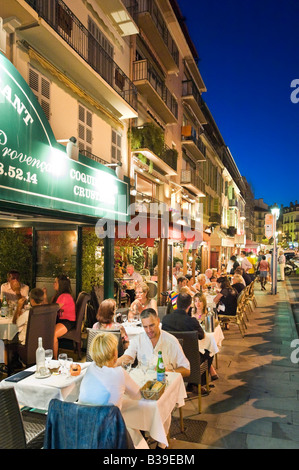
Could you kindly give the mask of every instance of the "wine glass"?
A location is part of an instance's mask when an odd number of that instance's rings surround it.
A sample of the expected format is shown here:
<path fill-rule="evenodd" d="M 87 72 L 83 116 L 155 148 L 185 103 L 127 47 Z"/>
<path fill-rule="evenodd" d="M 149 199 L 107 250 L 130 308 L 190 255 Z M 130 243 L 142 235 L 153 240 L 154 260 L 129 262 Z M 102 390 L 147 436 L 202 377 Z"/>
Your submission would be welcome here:
<path fill-rule="evenodd" d="M 132 362 L 130 361 L 126 363 L 121 364 L 123 365 L 121 366 L 125 369 L 123 370 L 126 370 L 129 374 L 132 366 Z"/>
<path fill-rule="evenodd" d="M 59 361 L 61 368 L 61 374 L 65 374 L 65 369 L 67 358 L 67 354 L 65 353 L 61 353 L 60 355 L 59 353 L 58 360 Z"/>
<path fill-rule="evenodd" d="M 122 317 L 122 323 L 125 323 L 126 322 L 128 317 L 127 314 L 124 313 L 124 315 L 123 313 L 121 319 Z"/>
<path fill-rule="evenodd" d="M 46 351 L 45 349 L 45 353 L 46 367 L 49 368 L 50 368 L 50 364 L 53 357 L 53 350 L 51 349 L 47 349 Z"/>

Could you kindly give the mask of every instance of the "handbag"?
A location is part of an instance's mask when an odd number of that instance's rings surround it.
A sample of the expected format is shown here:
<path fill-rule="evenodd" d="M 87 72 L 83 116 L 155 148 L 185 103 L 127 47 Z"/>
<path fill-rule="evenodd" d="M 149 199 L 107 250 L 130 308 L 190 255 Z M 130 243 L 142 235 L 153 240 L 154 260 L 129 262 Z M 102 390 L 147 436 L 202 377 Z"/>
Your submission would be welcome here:
<path fill-rule="evenodd" d="M 260 264 L 259 262 L 256 270 L 256 275 L 259 275 L 260 274 L 260 270 L 259 269 Z"/>

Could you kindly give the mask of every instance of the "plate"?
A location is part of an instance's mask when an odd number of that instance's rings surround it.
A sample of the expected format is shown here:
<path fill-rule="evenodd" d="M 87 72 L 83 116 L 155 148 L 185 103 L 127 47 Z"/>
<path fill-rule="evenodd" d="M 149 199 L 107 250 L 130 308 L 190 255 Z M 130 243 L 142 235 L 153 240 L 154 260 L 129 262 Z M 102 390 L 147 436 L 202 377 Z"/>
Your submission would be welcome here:
<path fill-rule="evenodd" d="M 51 376 L 51 372 L 49 370 L 48 374 L 44 375 L 42 375 L 35 373 L 35 378 L 40 379 L 42 379 L 47 378 Z"/>

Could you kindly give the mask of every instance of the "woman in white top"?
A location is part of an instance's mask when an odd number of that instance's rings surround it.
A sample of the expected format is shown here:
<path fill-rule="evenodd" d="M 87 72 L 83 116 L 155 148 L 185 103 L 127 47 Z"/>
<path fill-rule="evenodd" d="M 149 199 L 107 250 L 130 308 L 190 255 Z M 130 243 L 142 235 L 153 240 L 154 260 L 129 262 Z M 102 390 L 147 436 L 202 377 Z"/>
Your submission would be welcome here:
<path fill-rule="evenodd" d="M 116 337 L 113 333 L 107 333 L 103 332 L 98 334 L 92 341 L 90 347 L 90 354 L 93 360 L 88 368 L 80 386 L 79 403 L 83 404 L 99 406 L 108 405 L 115 405 L 121 409 L 124 395 L 125 394 L 130 398 L 136 400 L 142 399 L 139 387 L 125 370 L 121 367 L 117 367 L 116 363 L 118 356 L 118 341 Z M 128 429 L 136 449 L 137 448 L 149 448 L 138 430 Z"/>
<path fill-rule="evenodd" d="M 79 402 L 83 404 L 100 405 L 113 405 L 117 406 L 121 409 L 124 392 L 133 399 L 141 399 L 139 387 L 122 367 L 115 367 L 118 356 L 118 340 L 113 333 L 103 333 L 98 334 L 93 340 L 90 347 L 90 354 L 93 360 L 86 373 L 83 379 L 80 387 Z"/>
<path fill-rule="evenodd" d="M 128 319 L 131 320 L 135 318 L 140 319 L 140 315 L 142 311 L 148 308 L 153 308 L 157 313 L 157 303 L 155 299 L 149 299 L 149 286 L 144 282 L 137 284 L 135 292 L 136 300 L 131 304 L 129 313 L 128 314 Z"/>

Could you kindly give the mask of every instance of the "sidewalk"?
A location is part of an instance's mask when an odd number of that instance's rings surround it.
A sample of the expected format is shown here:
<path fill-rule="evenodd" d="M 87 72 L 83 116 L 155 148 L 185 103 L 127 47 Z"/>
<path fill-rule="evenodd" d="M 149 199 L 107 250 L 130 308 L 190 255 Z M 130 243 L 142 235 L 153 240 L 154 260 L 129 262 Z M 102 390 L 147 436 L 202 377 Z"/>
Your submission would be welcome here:
<path fill-rule="evenodd" d="M 197 400 L 187 402 L 184 408 L 184 417 L 208 422 L 200 444 L 171 439 L 171 449 L 210 449 L 214 448 L 237 449 L 299 449 L 299 365 L 292 363 L 290 357 L 295 348 L 291 348 L 291 340 L 298 338 L 289 299 L 286 282 L 278 282 L 278 295 L 271 295 L 269 283 L 266 292 L 259 291 L 259 283 L 255 291 L 258 306 L 253 313 L 249 313 L 249 323 L 243 340 L 236 325 L 231 325 L 230 330 L 224 332 L 225 337 L 218 358 L 218 378 L 209 396 L 202 399 L 202 413 L 197 415 Z M 299 349 L 297 345 L 298 351 L 296 355 L 299 361 Z"/>

